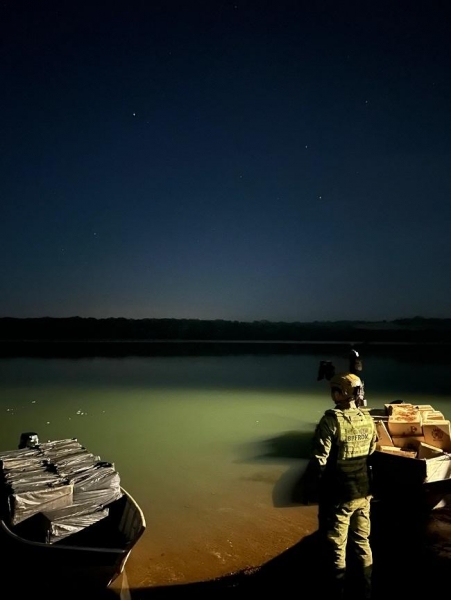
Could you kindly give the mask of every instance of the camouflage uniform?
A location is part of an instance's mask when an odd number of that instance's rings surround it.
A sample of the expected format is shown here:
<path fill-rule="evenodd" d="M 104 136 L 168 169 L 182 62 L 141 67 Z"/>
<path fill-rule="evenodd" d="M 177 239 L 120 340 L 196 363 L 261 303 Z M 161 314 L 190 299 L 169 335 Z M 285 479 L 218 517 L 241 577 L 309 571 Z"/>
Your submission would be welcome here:
<path fill-rule="evenodd" d="M 319 530 L 324 536 L 334 569 L 333 577 L 336 595 L 340 597 L 344 592 L 344 582 L 347 546 L 352 553 L 359 571 L 362 587 L 362 598 L 370 598 L 371 584 L 372 554 L 369 541 L 370 529 L 370 483 L 367 460 L 369 454 L 374 451 L 376 443 L 376 432 L 373 420 L 367 411 L 357 408 L 335 408 L 325 412 L 315 431 L 312 462 L 319 473 L 318 503 L 319 507 Z"/>

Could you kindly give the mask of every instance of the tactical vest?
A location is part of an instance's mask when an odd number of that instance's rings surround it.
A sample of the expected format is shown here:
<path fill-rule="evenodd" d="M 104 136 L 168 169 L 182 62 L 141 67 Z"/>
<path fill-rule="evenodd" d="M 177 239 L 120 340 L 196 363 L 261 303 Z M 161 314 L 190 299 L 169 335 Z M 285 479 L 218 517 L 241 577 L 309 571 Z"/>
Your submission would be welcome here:
<path fill-rule="evenodd" d="M 336 501 L 346 501 L 368 496 L 370 492 L 370 482 L 368 470 L 368 455 L 371 447 L 374 434 L 374 423 L 370 414 L 359 409 L 348 409 L 344 411 L 339 409 L 331 409 L 325 414 L 333 414 L 337 420 L 338 431 L 330 463 L 326 468 L 327 475 L 326 479 L 331 485 L 330 489 Z"/>

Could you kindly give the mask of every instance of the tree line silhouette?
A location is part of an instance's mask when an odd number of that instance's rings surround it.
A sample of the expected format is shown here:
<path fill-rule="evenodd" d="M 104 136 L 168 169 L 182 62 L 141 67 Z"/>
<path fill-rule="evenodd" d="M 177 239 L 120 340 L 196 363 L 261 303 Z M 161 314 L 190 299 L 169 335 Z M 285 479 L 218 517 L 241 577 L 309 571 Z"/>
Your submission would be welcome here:
<path fill-rule="evenodd" d="M 451 319 L 439 319 L 418 317 L 376 322 L 370 321 L 345 321 L 281 322 L 263 320 L 248 322 L 241 321 L 164 318 L 160 319 L 94 318 L 75 317 L 65 318 L 20 318 L 2 317 L 0 321 L 0 340 L 4 342 L 35 341 L 146 341 L 269 341 L 292 342 L 342 342 L 435 343 L 451 343 Z"/>

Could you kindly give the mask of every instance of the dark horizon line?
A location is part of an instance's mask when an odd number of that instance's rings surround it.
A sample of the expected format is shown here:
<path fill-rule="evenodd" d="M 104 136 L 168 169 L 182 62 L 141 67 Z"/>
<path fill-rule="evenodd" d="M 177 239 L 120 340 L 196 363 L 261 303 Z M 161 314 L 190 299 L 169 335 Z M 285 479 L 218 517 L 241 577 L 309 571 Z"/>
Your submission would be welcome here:
<path fill-rule="evenodd" d="M 309 321 L 289 321 L 266 319 L 245 320 L 216 318 L 214 319 L 206 319 L 190 317 L 144 317 L 140 318 L 124 317 L 81 317 L 77 315 L 68 317 L 54 317 L 50 316 L 34 317 L 19 317 L 1 316 L 0 321 L 39 321 L 48 320 L 57 321 L 78 320 L 101 321 L 111 321 L 115 320 L 128 321 L 198 321 L 209 323 L 221 322 L 251 324 L 257 323 L 278 324 L 305 324 L 310 325 L 314 324 L 357 323 L 361 324 L 364 323 L 374 324 L 381 323 L 402 323 L 416 321 L 416 322 L 435 321 L 451 321 L 451 317 L 425 317 L 417 315 L 412 317 L 398 317 L 394 319 L 337 319 L 331 320 L 321 319 L 317 319 Z"/>

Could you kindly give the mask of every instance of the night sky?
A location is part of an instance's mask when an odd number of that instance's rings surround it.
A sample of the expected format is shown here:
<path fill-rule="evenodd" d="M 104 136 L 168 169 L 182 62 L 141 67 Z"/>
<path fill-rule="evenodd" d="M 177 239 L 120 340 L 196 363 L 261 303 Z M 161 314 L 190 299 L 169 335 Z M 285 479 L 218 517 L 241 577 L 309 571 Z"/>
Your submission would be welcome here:
<path fill-rule="evenodd" d="M 386 320 L 415 316 L 451 318 L 451 9 L 448 2 L 318 1 L 168 0 L 40 1 L 2 0 L 0 7 L 0 251 L 0 317 L 93 317 L 226 319 L 243 321 Z"/>

